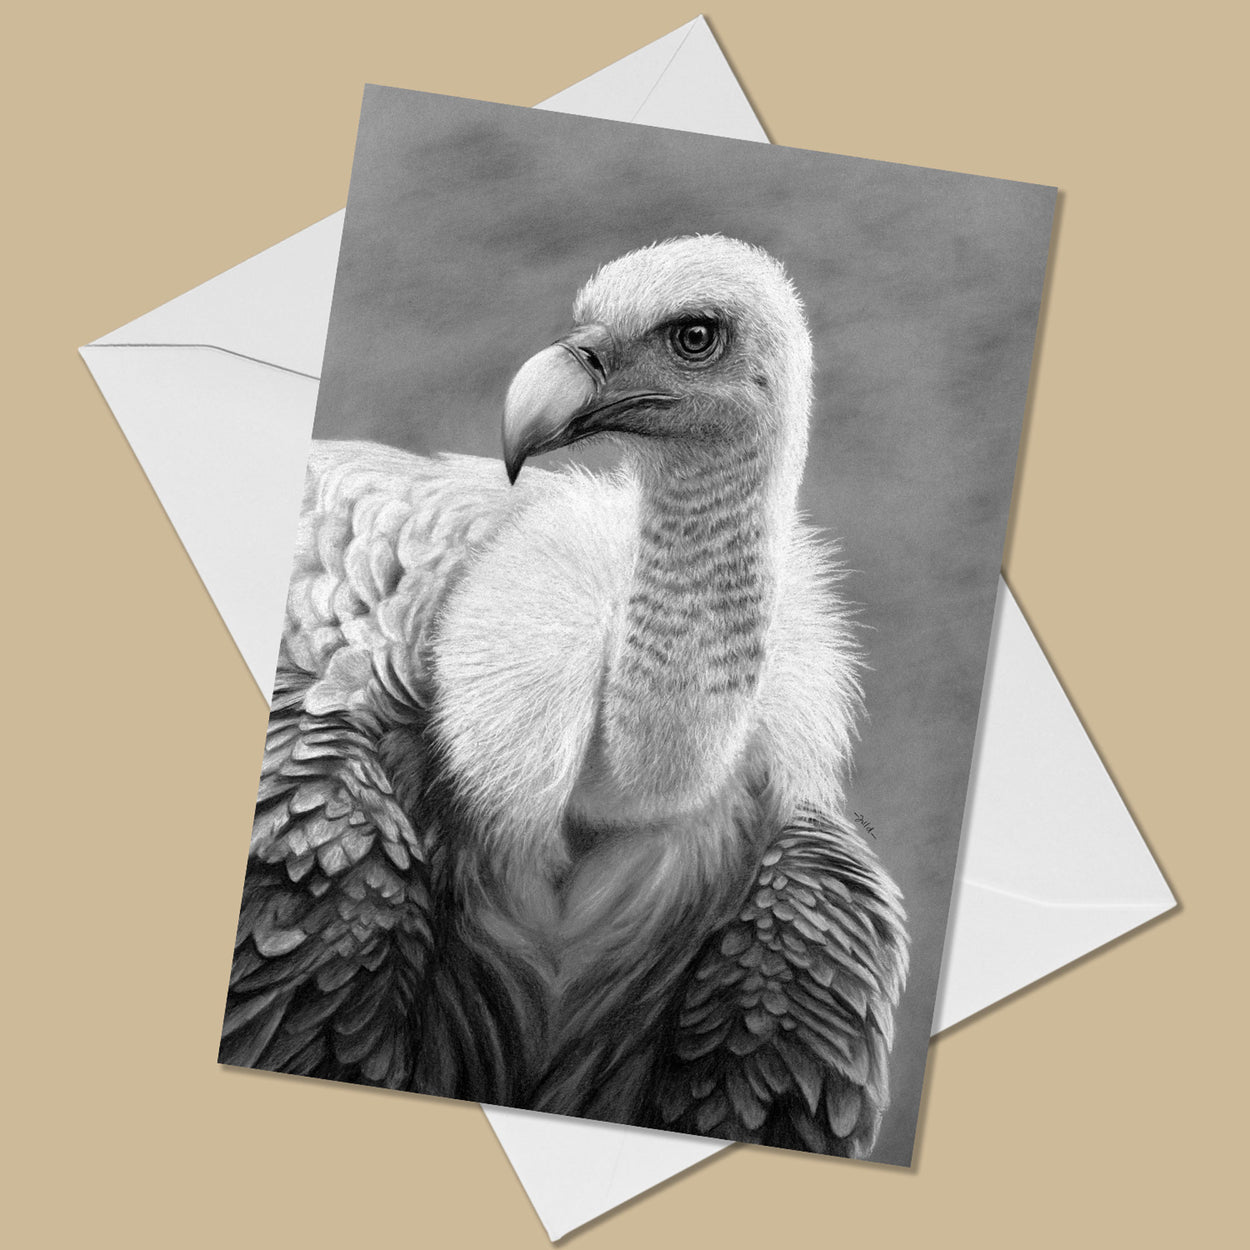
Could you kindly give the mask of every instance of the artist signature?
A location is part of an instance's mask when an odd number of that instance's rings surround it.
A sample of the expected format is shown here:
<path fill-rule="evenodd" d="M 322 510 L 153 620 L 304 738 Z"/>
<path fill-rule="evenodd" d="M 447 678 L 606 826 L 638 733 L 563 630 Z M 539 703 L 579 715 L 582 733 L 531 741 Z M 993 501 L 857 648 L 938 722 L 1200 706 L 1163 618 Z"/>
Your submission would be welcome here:
<path fill-rule="evenodd" d="M 865 815 L 856 811 L 853 815 L 855 822 L 861 826 L 865 832 L 875 839 L 874 827 Z"/>

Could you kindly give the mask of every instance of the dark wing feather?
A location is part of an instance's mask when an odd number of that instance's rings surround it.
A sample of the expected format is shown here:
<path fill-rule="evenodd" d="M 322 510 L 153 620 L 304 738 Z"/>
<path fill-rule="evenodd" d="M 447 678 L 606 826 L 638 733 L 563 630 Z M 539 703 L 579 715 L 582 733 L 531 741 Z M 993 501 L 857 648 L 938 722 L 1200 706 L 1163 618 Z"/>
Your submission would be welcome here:
<path fill-rule="evenodd" d="M 220 1053 L 223 1062 L 492 1101 L 509 1101 L 538 1030 L 532 1024 L 538 992 L 524 964 L 486 948 L 450 899 L 448 882 L 457 876 L 454 804 L 431 744 L 427 650 L 440 603 L 516 500 L 499 465 L 469 457 L 419 457 L 371 443 L 313 443 L 308 472 Z"/>
<path fill-rule="evenodd" d="M 269 728 L 220 1050 L 221 1062 L 400 1088 L 412 1085 L 423 983 L 431 953 L 430 886 L 425 851 L 378 755 L 379 724 L 374 718 L 338 712 L 315 716 L 304 709 L 311 676 L 284 666 L 279 673 Z M 425 709 L 411 702 L 408 719 L 417 725 Z"/>
<path fill-rule="evenodd" d="M 872 1150 L 888 1098 L 888 1056 L 893 1034 L 893 1015 L 907 971 L 907 942 L 899 893 L 862 839 L 848 829 L 807 814 L 786 827 L 765 852 L 752 890 L 738 916 L 711 938 L 690 971 L 670 1025 L 669 1052 L 650 1093 L 655 1125 L 673 1130 L 839 1155 L 862 1156 Z"/>

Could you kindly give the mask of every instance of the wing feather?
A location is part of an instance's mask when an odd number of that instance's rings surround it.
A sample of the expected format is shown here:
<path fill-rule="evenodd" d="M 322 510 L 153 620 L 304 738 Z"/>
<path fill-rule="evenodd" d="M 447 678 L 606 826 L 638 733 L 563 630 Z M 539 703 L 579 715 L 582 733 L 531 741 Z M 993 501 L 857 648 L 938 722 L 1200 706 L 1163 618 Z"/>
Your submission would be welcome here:
<path fill-rule="evenodd" d="M 461 1058 L 442 1074 L 451 1094 L 467 1083 L 495 1089 L 484 1068 L 504 1065 L 496 1022 L 457 1003 L 458 987 L 437 972 L 438 951 L 433 930 L 434 882 L 429 859 L 441 816 L 428 794 L 430 690 L 422 652 L 445 591 L 506 512 L 509 488 L 500 465 L 463 457 L 422 458 L 371 444 L 319 444 L 312 453 L 258 797 L 220 1050 L 222 1062 L 405 1088 L 418 1082 L 423 1040 L 433 1015 L 435 1033 L 453 1034 Z"/>
<path fill-rule="evenodd" d="M 899 893 L 860 837 L 842 826 L 807 813 L 789 825 L 765 852 L 755 881 L 739 914 L 707 943 L 690 972 L 676 1010 L 668 1059 L 662 1062 L 651 1096 L 657 1127 L 832 1154 L 862 1156 L 872 1149 L 888 1099 L 888 1056 L 893 1030 L 893 1015 L 907 970 L 907 942 Z"/>
<path fill-rule="evenodd" d="M 407 814 L 397 806 L 367 735 L 344 714 L 312 715 L 286 697 L 275 699 L 243 899 L 220 1052 L 222 1062 L 403 1087 L 411 1084 L 420 1018 L 420 993 L 432 951 L 430 883 L 425 851 Z M 285 667 L 278 676 L 281 694 L 312 679 Z M 403 847 L 405 871 L 398 870 L 387 844 Z"/>

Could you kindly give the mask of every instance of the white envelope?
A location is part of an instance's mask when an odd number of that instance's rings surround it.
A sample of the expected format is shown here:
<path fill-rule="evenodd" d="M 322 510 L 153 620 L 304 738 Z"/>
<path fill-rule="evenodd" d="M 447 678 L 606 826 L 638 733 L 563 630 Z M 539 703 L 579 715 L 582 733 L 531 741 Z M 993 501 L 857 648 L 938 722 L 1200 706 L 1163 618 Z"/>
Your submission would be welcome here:
<path fill-rule="evenodd" d="M 306 455 L 326 334 L 343 215 L 339 212 L 80 350 L 264 694 L 271 690 Z M 937 1033 L 1173 907 L 1175 901 L 1005 583 L 1000 584 L 961 858 L 934 1026 Z M 554 1239 L 727 1146 L 724 1142 L 487 1106 L 488 1116 L 544 1225 Z M 538 106 L 555 110 L 739 138 L 768 141 L 706 24 L 701 17 Z"/>

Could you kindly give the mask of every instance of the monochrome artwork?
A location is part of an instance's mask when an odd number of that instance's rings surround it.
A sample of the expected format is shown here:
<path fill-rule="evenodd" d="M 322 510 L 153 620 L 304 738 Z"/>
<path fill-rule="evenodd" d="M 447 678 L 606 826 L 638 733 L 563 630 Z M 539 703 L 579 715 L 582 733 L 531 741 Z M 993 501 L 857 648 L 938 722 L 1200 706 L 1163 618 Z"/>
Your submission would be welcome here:
<path fill-rule="evenodd" d="M 1049 188 L 373 87 L 365 97 L 219 1057 L 229 1064 L 893 1163 L 911 1155 L 1053 212 Z"/>

